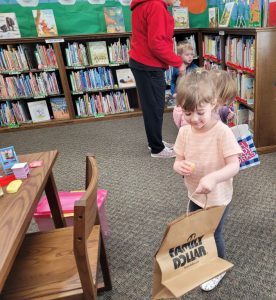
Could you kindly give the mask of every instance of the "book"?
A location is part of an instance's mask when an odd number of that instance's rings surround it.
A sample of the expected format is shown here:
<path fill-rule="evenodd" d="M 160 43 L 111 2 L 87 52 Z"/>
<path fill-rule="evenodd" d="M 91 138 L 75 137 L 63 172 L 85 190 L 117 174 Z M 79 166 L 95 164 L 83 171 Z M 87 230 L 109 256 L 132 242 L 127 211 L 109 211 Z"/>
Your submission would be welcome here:
<path fill-rule="evenodd" d="M 105 7 L 104 10 L 104 15 L 107 31 L 108 33 L 112 33 L 125 32 L 124 18 L 123 15 L 122 7 Z"/>
<path fill-rule="evenodd" d="M 39 100 L 41 101 L 27 102 L 28 106 L 33 123 L 34 122 L 39 122 L 46 121 L 50 120 L 50 117 L 47 105 L 46 100 Z"/>
<path fill-rule="evenodd" d="M 32 10 L 33 15 L 38 36 L 40 37 L 44 37 L 57 36 L 58 34 L 53 11 L 52 9 L 46 9 L 44 10 Z"/>
<path fill-rule="evenodd" d="M 117 80 L 119 87 L 123 88 L 128 87 L 135 87 L 136 85 L 134 77 L 132 72 L 131 69 L 127 68 L 125 69 L 118 69 L 116 70 Z"/>
<path fill-rule="evenodd" d="M 0 13 L 0 39 L 20 38 L 21 36 L 15 13 Z"/>
<path fill-rule="evenodd" d="M 254 78 L 250 76 L 243 74 L 241 78 L 241 98 L 245 99 L 247 102 L 247 104 L 254 104 Z"/>
<path fill-rule="evenodd" d="M 170 90 L 168 88 L 165 92 L 165 107 L 168 108 L 172 108 L 176 106 L 176 99 L 174 98 L 173 97 Z"/>
<path fill-rule="evenodd" d="M 255 1 L 250 1 L 250 6 L 249 4 L 250 10 L 249 14 L 250 18 L 249 23 L 249 27 L 261 27 L 262 25 L 262 12 L 263 0 L 253 0 Z"/>
<path fill-rule="evenodd" d="M 50 98 L 50 103 L 52 108 L 54 119 L 68 119 L 70 118 L 68 109 L 66 101 L 67 100 L 63 97 L 56 97 L 54 98 Z"/>
<path fill-rule="evenodd" d="M 219 14 L 218 7 L 211 7 L 213 8 L 209 8 L 209 28 L 214 28 L 218 27 Z"/>
<path fill-rule="evenodd" d="M 12 168 L 15 163 L 18 163 L 18 158 L 15 151 L 14 146 L 8 146 L 10 147 L 2 148 L 0 150 L 0 164 L 6 176 L 13 173 L 11 168 Z"/>
<path fill-rule="evenodd" d="M 172 8 L 172 12 L 175 24 L 174 25 L 175 29 L 189 28 L 189 18 L 188 7 L 183 7 L 177 6 Z"/>
<path fill-rule="evenodd" d="M 107 50 L 106 42 L 104 41 L 98 41 L 94 42 L 89 42 L 87 43 L 89 54 L 90 61 L 92 65 L 107 65 L 109 64 L 109 60 Z"/>
<path fill-rule="evenodd" d="M 269 0 L 268 15 L 268 26 L 276 26 L 276 0 Z"/>
<path fill-rule="evenodd" d="M 221 19 L 219 23 L 219 27 L 228 27 L 231 17 L 232 13 L 235 3 L 236 2 L 228 2 L 227 4 L 226 2 L 224 9 Z"/>

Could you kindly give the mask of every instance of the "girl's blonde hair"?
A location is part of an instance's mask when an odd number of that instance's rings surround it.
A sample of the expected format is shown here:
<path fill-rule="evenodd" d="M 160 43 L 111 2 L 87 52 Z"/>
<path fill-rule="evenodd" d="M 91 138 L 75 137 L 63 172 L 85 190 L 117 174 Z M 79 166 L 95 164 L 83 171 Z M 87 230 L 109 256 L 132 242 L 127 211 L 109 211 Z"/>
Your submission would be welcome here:
<path fill-rule="evenodd" d="M 190 50 L 194 51 L 193 46 L 188 42 L 182 41 L 184 42 L 179 42 L 177 46 L 177 53 L 178 55 L 182 55 L 185 51 Z"/>
<path fill-rule="evenodd" d="M 231 74 L 226 71 L 222 70 L 211 70 L 210 73 L 210 77 L 211 79 L 214 83 L 216 91 L 216 97 L 218 102 L 218 106 L 229 105 L 237 95 L 237 89 L 236 84 Z"/>
<path fill-rule="evenodd" d="M 217 92 L 216 94 L 215 86 L 210 75 L 210 72 L 206 70 L 199 68 L 195 70 L 180 78 L 180 79 L 177 85 L 177 95 L 176 97 L 177 105 L 181 106 L 184 110 L 189 111 L 194 111 L 198 107 L 203 104 L 208 103 L 216 106 L 216 98 Z"/>

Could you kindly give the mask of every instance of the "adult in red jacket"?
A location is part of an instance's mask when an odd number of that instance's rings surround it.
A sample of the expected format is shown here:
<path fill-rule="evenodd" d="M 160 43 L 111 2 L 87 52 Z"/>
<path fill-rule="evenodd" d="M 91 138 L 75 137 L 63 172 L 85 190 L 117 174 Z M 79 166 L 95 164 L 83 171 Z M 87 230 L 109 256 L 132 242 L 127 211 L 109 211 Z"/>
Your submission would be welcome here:
<path fill-rule="evenodd" d="M 129 65 L 134 75 L 138 92 L 140 97 L 149 148 L 151 149 L 151 156 L 165 158 L 174 157 L 175 154 L 172 148 L 172 144 L 167 143 L 162 140 L 162 130 L 166 85 L 164 73 L 166 69 L 170 66 L 178 67 L 180 72 L 183 73 L 185 69 L 182 59 L 173 52 L 173 43 L 172 39 L 174 31 L 174 21 L 168 10 L 168 6 L 172 6 L 176 0 L 132 0 L 130 7 L 132 11 L 132 30 L 131 49 L 129 52 L 130 60 Z"/>

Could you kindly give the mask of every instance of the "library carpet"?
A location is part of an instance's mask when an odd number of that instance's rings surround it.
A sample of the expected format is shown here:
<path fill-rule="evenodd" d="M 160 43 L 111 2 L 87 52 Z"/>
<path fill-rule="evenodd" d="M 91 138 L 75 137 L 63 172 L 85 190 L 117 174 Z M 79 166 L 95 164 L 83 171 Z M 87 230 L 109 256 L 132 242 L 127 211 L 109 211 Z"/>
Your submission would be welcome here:
<path fill-rule="evenodd" d="M 96 156 L 100 172 L 99 188 L 105 188 L 109 192 L 106 205 L 110 229 L 110 237 L 107 242 L 107 250 L 113 285 L 113 290 L 100 295 L 99 300 L 141 300 L 150 299 L 152 282 L 153 256 L 159 245 L 167 223 L 184 213 L 186 208 L 187 195 L 181 179 L 172 169 L 173 159 L 159 159 L 150 157 L 147 147 L 142 117 L 125 119 L 85 123 L 72 125 L 21 131 L 1 134 L 0 147 L 14 145 L 18 154 L 58 149 L 60 153 L 54 168 L 54 174 L 58 189 L 63 191 L 83 189 L 85 172 L 85 154 L 92 151 Z M 275 240 L 276 160 L 276 153 L 261 155 L 261 165 L 241 172 L 234 178 L 234 195 L 230 214 L 225 226 L 225 232 L 227 259 L 235 265 L 216 289 L 208 293 L 202 292 L 199 287 L 185 295 L 182 299 L 212 299 L 216 300 L 239 299 L 276 299 Z M 167 113 L 164 117 L 164 139 L 170 142 L 174 141 L 177 134 L 171 114 Z M 33 223 L 30 230 L 36 230 Z"/>

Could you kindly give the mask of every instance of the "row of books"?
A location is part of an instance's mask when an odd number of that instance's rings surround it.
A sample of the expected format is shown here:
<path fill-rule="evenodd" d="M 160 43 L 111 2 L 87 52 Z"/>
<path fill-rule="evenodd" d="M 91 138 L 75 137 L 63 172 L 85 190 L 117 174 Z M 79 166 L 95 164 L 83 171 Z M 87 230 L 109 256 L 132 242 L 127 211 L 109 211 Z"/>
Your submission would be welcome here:
<path fill-rule="evenodd" d="M 70 75 L 70 80 L 72 88 L 73 93 L 89 91 L 102 89 L 125 88 L 135 87 L 136 86 L 134 77 L 132 73 L 131 69 L 127 68 L 121 69 L 116 70 L 117 83 L 115 86 L 113 76 L 111 69 L 104 67 L 99 67 L 94 69 L 76 71 L 72 71 Z"/>
<path fill-rule="evenodd" d="M 111 43 L 107 48 L 106 41 L 87 42 L 86 45 L 76 42 L 72 43 L 68 43 L 65 49 L 65 53 L 67 66 L 87 66 L 91 65 L 93 66 L 113 64 L 117 64 L 128 63 L 129 59 L 128 52 L 130 48 L 129 39 L 127 39 L 125 44 L 121 42 L 119 38 L 118 42 Z"/>
<path fill-rule="evenodd" d="M 76 71 L 72 71 L 69 76 L 70 76 L 70 80 L 73 93 L 74 92 L 76 92 L 89 91 L 97 89 L 110 89 L 114 88 L 114 82 L 112 72 L 109 68 L 103 67 L 99 67 L 93 69 Z"/>
<path fill-rule="evenodd" d="M 50 98 L 49 101 L 51 109 L 51 117 L 49 110 L 46 100 L 42 100 L 29 102 L 15 101 L 8 101 L 0 103 L 0 126 L 8 126 L 11 124 L 18 124 L 35 122 L 48 121 L 52 119 L 57 119 L 55 120 L 64 119 L 69 119 L 69 114 L 67 105 L 66 101 L 64 97 L 56 97 L 54 98 Z"/>
<path fill-rule="evenodd" d="M 255 79 L 254 77 L 247 74 L 243 74 L 234 70 L 228 68 L 227 72 L 231 73 L 231 74 L 237 85 L 238 97 L 242 99 L 239 100 L 244 101 L 245 104 L 252 105 L 254 104 L 254 85 Z"/>
<path fill-rule="evenodd" d="M 55 72 L 44 72 L 35 74 L 31 73 L 27 75 L 22 74 L 19 76 L 4 77 L 4 76 L 0 74 L 0 87 L 1 85 L 0 94 L 0 99 L 12 99 L 16 98 L 37 97 L 43 97 L 47 95 L 53 95 L 60 94 L 60 89 L 57 80 Z"/>
<path fill-rule="evenodd" d="M 38 69 L 57 68 L 57 62 L 54 50 L 52 46 L 50 45 L 49 44 L 47 48 L 45 45 L 41 45 L 37 44 L 36 47 L 36 51 L 34 52 L 38 67 Z"/>
<path fill-rule="evenodd" d="M 77 112 L 77 116 L 79 117 L 96 116 L 100 114 L 112 114 L 126 112 L 132 111 L 131 110 L 127 93 L 119 91 L 115 93 L 111 93 L 104 95 L 102 93 L 89 95 L 87 94 L 83 95 L 83 97 L 79 97 L 75 101 Z"/>
<path fill-rule="evenodd" d="M 238 37 L 234 37 L 228 36 L 226 42 L 225 56 L 225 60 L 226 62 L 230 62 L 238 66 L 239 66 L 253 70 L 254 70 L 255 66 L 255 49 L 256 47 L 255 42 L 255 38 L 253 37 L 244 37 L 246 36 Z"/>
<path fill-rule="evenodd" d="M 221 56 L 221 40 L 220 36 L 208 35 L 204 35 L 203 44 L 203 56 L 212 58 L 215 60 L 221 61 L 222 57 Z"/>
<path fill-rule="evenodd" d="M 0 72 L 5 72 L 20 71 L 30 70 L 34 68 L 40 69 L 53 68 L 57 68 L 57 63 L 54 51 L 51 45 L 46 46 L 37 44 L 34 51 L 32 45 L 25 45 L 23 44 L 18 46 L 11 45 L 7 45 L 6 48 L 0 47 Z"/>

